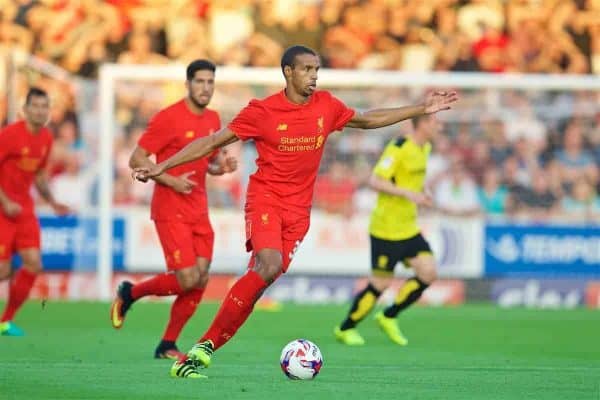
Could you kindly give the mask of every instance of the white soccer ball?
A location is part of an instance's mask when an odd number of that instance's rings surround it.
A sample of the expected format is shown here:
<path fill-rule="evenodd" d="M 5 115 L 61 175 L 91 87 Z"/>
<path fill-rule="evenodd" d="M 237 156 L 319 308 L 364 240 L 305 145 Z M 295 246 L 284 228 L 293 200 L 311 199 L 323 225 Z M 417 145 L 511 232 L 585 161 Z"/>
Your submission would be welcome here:
<path fill-rule="evenodd" d="M 317 345 L 310 341 L 305 339 L 298 339 L 289 343 L 283 348 L 280 359 L 280 364 L 283 371 L 288 378 L 304 380 L 313 379 L 319 373 L 323 363 L 321 352 Z"/>

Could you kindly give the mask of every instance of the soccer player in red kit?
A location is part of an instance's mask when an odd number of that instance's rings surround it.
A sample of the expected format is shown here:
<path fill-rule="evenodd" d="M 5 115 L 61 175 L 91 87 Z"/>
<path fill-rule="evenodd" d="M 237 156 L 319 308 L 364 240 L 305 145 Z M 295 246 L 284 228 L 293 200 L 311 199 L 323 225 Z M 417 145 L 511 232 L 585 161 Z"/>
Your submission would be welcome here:
<path fill-rule="evenodd" d="M 69 212 L 68 207 L 56 202 L 48 186 L 45 168 L 53 141 L 52 134 L 45 126 L 49 118 L 50 108 L 49 98 L 46 92 L 38 88 L 30 88 L 27 94 L 24 109 L 24 119 L 7 126 L 0 133 L 0 280 L 8 279 L 12 274 L 11 259 L 14 253 L 18 253 L 22 260 L 22 266 L 12 277 L 9 289 L 8 301 L 0 320 L 0 334 L 8 336 L 23 336 L 24 332 L 12 322 L 15 315 L 27 298 L 37 276 L 42 270 L 40 250 L 40 226 L 34 211 L 34 204 L 29 192 L 33 183 L 42 197 L 50 205 L 56 214 L 62 215 Z"/>
<path fill-rule="evenodd" d="M 120 284 L 110 314 L 113 327 L 118 329 L 122 327 L 127 312 L 135 301 L 145 296 L 177 296 L 172 306 L 169 320 L 161 341 L 155 351 L 155 358 L 177 358 L 183 354 L 177 350 L 176 341 L 184 326 L 194 313 L 201 299 L 208 280 L 208 271 L 213 251 L 214 234 L 209 220 L 205 180 L 206 174 L 219 175 L 234 171 L 237 165 L 235 158 L 226 157 L 217 150 L 208 158 L 203 158 L 173 169 L 167 174 L 154 178 L 156 182 L 151 205 L 151 214 L 163 249 L 168 271 L 136 284 L 126 281 Z M 208 60 L 196 60 L 188 65 L 186 73 L 187 96 L 155 114 L 130 157 L 130 166 L 134 168 L 152 164 L 148 157 L 152 154 L 156 155 L 157 162 L 161 162 L 179 151 L 196 138 L 209 136 L 221 128 L 219 114 L 207 107 L 214 93 L 215 65 Z"/>
<path fill-rule="evenodd" d="M 356 112 L 326 91 L 315 90 L 320 62 L 318 55 L 312 50 L 303 46 L 293 46 L 286 50 L 282 58 L 281 65 L 287 88 L 262 100 L 252 100 L 226 128 L 209 137 L 197 139 L 177 154 L 156 165 L 137 169 L 136 177 L 143 181 L 149 177 L 158 176 L 173 167 L 208 155 L 217 149 L 238 140 L 254 140 L 258 152 L 257 171 L 250 179 L 245 210 L 247 249 L 253 252 L 249 269 L 231 288 L 208 330 L 186 355 L 175 362 L 171 369 L 171 377 L 202 378 L 198 368 L 209 366 L 213 352 L 230 340 L 252 311 L 254 304 L 268 286 L 286 271 L 309 227 L 310 212 L 314 186 L 325 143 L 330 133 L 348 127 L 371 129 L 387 126 L 406 119 L 447 109 L 458 98 L 454 92 L 435 92 L 428 95 L 421 105 Z"/>

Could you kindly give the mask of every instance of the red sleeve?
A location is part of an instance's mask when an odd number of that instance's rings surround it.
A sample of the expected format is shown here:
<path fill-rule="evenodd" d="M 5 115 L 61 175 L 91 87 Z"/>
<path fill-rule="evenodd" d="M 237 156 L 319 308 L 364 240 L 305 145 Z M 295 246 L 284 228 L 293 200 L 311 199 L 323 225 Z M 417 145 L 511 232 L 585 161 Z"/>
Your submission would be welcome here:
<path fill-rule="evenodd" d="M 332 110 L 334 117 L 334 121 L 333 130 L 335 131 L 342 130 L 346 124 L 350 121 L 355 114 L 354 110 L 346 106 L 342 101 L 335 97 L 331 95 L 330 105 L 330 109 Z"/>
<path fill-rule="evenodd" d="M 0 130 L 0 163 L 1 163 L 9 156 L 12 149 L 11 148 L 11 144 L 14 143 L 14 140 L 10 140 L 10 129 L 8 128 L 4 128 L 6 129 Z"/>
<path fill-rule="evenodd" d="M 264 110 L 259 101 L 253 99 L 245 108 L 241 110 L 235 118 L 229 123 L 228 128 L 235 133 L 237 137 L 243 141 L 255 138 L 260 136 L 259 122 L 264 121 Z"/>
<path fill-rule="evenodd" d="M 167 117 L 164 113 L 160 112 L 153 117 L 150 121 L 145 132 L 140 138 L 138 142 L 138 145 L 147 151 L 153 154 L 156 154 L 166 147 L 171 139 L 171 135 L 168 134 L 169 130 L 168 131 L 169 122 Z"/>

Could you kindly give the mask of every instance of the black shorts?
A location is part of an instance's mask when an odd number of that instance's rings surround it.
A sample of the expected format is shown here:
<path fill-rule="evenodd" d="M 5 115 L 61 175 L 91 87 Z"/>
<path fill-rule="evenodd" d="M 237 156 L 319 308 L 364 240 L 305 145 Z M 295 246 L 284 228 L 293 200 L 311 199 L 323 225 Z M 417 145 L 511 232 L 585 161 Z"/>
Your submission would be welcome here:
<path fill-rule="evenodd" d="M 420 233 L 415 236 L 404 240 L 394 241 L 386 240 L 377 238 L 371 235 L 371 262 L 372 270 L 374 275 L 381 275 L 388 276 L 393 274 L 395 267 L 398 262 L 403 262 L 407 268 L 409 260 L 423 254 L 432 254 L 429 244 Z"/>

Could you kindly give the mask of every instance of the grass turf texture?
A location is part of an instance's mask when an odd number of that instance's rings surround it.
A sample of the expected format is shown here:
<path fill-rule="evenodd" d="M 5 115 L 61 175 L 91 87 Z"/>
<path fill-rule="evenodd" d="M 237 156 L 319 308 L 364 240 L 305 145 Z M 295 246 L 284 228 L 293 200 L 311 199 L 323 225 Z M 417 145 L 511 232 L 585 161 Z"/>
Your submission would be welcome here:
<path fill-rule="evenodd" d="M 598 312 L 588 310 L 552 311 L 517 309 L 506 310 L 487 305 L 472 305 L 455 308 L 415 308 L 402 315 L 402 329 L 411 342 L 407 348 L 395 347 L 379 332 L 370 318 L 359 327 L 368 344 L 361 348 L 347 348 L 333 341 L 332 328 L 343 316 L 347 306 L 288 306 L 280 313 L 255 312 L 236 337 L 215 355 L 211 367 L 205 371 L 209 380 L 176 380 L 167 376 L 171 361 L 151 359 L 168 314 L 168 304 L 144 303 L 135 305 L 123 329 L 115 332 L 110 326 L 107 303 L 49 303 L 43 310 L 39 302 L 28 302 L 16 321 L 28 334 L 23 338 L 0 337 L 0 399 L 314 399 L 562 399 L 600 399 L 600 318 Z M 278 361 L 281 349 L 289 341 L 300 336 L 313 340 L 322 349 L 324 365 L 320 375 L 313 381 L 289 381 L 281 372 Z M 215 304 L 203 304 L 179 340 L 180 347 L 184 352 L 205 329 L 216 310 Z"/>

